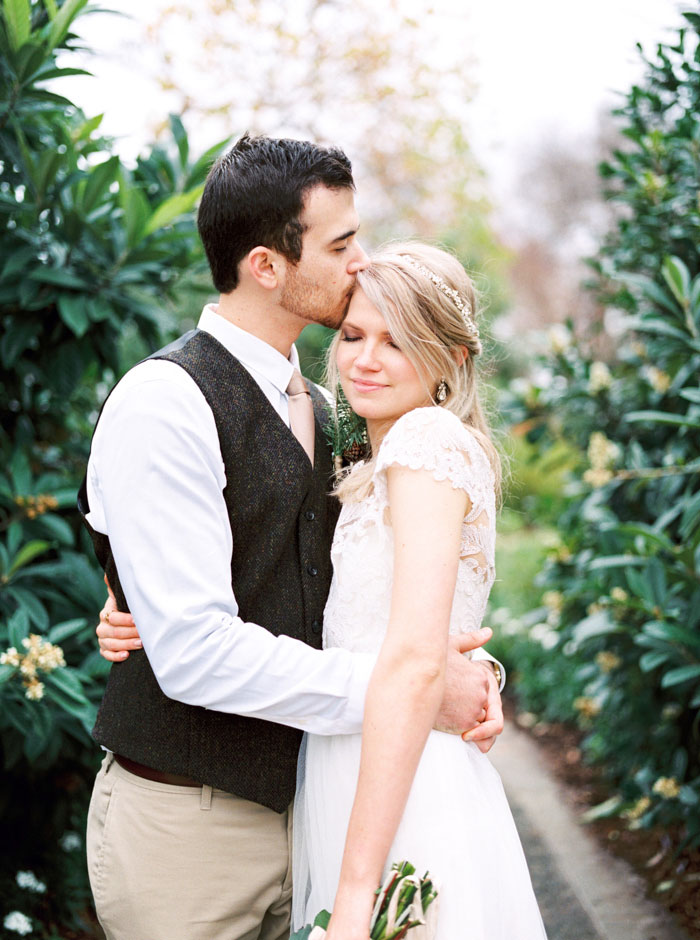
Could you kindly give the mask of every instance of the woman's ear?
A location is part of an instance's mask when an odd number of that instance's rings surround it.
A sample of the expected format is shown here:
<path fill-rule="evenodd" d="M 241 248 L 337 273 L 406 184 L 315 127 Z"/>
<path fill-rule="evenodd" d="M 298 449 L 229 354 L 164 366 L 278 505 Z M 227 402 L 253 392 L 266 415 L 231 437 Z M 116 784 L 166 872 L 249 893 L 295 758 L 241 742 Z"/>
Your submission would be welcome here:
<path fill-rule="evenodd" d="M 468 347 L 464 346 L 457 346 L 459 347 L 454 347 L 451 351 L 453 357 L 458 366 L 461 366 L 466 360 L 469 356 L 469 352 Z"/>
<path fill-rule="evenodd" d="M 280 286 L 280 279 L 283 269 L 283 260 L 279 253 L 263 246 L 257 246 L 249 252 L 243 262 L 245 268 L 254 281 L 262 288 L 268 290 L 274 290 Z"/>

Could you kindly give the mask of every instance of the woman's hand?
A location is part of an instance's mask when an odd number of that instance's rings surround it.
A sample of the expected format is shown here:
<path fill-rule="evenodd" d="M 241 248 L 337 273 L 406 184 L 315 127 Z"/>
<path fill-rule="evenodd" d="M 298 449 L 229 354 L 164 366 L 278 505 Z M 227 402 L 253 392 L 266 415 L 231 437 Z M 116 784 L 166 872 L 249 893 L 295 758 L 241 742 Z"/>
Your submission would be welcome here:
<path fill-rule="evenodd" d="M 115 596 L 105 576 L 108 593 L 108 597 L 100 614 L 100 621 L 95 629 L 99 642 L 100 654 L 110 662 L 122 662 L 128 658 L 130 650 L 142 649 L 142 643 L 131 614 L 118 611 Z"/>
<path fill-rule="evenodd" d="M 326 934 L 325 940 L 369 940 L 369 926 L 375 901 L 374 891 L 366 887 L 351 889 L 345 888 L 342 877 L 333 908 L 333 913 Z"/>

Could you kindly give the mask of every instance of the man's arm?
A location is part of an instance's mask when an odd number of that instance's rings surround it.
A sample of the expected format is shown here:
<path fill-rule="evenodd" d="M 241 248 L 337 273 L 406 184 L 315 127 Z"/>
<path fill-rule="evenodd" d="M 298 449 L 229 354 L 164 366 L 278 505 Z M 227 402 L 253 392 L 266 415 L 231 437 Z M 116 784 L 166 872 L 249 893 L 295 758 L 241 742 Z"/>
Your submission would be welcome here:
<path fill-rule="evenodd" d="M 231 585 L 231 533 L 223 492 L 226 482 L 213 416 L 198 388 L 188 375 L 173 363 L 148 362 L 132 372 L 109 400 L 95 434 L 89 472 L 90 523 L 108 534 L 122 585 L 152 667 L 164 694 L 188 704 L 275 721 L 323 734 L 360 731 L 364 696 L 375 657 L 334 649 L 322 653 L 291 637 L 275 637 L 259 625 L 242 621 Z"/>
<path fill-rule="evenodd" d="M 259 625 L 241 620 L 230 579 L 231 533 L 223 492 L 226 481 L 212 413 L 194 382 L 180 367 L 168 362 L 149 362 L 135 369 L 108 402 L 95 435 L 88 477 L 91 525 L 109 535 L 121 582 L 155 675 L 166 695 L 189 704 L 269 720 L 321 734 L 355 733 L 361 729 L 365 693 L 376 657 L 337 649 L 317 651 L 287 636 L 275 637 Z M 493 706 L 485 669 L 455 654 L 448 667 L 448 690 L 441 714 L 449 715 L 450 730 L 458 733 L 475 728 Z M 463 639 L 467 650 L 486 641 L 486 634 Z M 488 730 L 479 724 L 477 735 Z"/>

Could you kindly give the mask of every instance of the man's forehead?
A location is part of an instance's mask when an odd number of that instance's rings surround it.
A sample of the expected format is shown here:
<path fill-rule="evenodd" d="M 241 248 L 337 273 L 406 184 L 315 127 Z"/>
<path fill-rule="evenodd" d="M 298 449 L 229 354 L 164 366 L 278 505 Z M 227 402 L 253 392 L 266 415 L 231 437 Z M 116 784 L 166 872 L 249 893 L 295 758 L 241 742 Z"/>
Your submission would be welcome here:
<path fill-rule="evenodd" d="M 304 207 L 301 214 L 301 220 L 307 233 L 313 229 L 318 231 L 322 229 L 334 238 L 340 238 L 345 233 L 354 233 L 359 225 L 359 218 L 354 203 L 354 192 L 350 187 L 336 188 L 329 188 L 321 183 L 307 190 L 304 197 Z"/>

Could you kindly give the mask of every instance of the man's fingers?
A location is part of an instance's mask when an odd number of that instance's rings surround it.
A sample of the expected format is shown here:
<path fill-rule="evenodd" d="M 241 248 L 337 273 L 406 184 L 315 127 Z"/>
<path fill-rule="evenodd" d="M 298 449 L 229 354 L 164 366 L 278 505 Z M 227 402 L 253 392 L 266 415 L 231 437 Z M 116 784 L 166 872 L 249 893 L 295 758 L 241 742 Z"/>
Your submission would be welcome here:
<path fill-rule="evenodd" d="M 451 636 L 451 642 L 458 652 L 463 653 L 473 650 L 482 646 L 490 640 L 493 634 L 492 630 L 487 627 L 483 627 L 478 630 Z"/>

